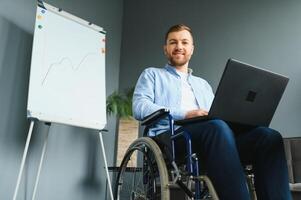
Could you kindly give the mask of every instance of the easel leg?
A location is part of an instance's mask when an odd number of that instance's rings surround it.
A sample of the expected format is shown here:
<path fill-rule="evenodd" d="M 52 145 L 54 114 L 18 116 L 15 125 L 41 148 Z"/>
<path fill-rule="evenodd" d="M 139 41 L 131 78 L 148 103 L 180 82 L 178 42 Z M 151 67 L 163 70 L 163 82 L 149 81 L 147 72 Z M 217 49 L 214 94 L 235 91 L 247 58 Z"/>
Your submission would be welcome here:
<path fill-rule="evenodd" d="M 16 200 L 18 192 L 19 187 L 21 180 L 24 167 L 27 155 L 28 149 L 32 134 L 34 123 L 33 119 L 30 124 L 30 126 L 26 142 L 24 150 L 21 164 L 18 176 L 17 182 L 14 193 L 13 200 Z"/>
<path fill-rule="evenodd" d="M 36 195 L 37 187 L 39 182 L 40 174 L 43 163 L 44 158 L 47 146 L 48 137 L 51 124 L 49 123 L 45 123 L 48 127 L 48 128 L 44 141 L 42 152 L 41 156 L 38 170 L 36 179 L 34 188 L 33 193 L 32 200 L 34 200 Z"/>
<path fill-rule="evenodd" d="M 105 151 L 104 146 L 103 139 L 101 131 L 100 130 L 99 134 L 101 146 L 104 160 L 106 174 L 107 176 L 108 186 L 111 198 L 111 200 L 114 200 L 113 195 L 111 183 L 111 180 L 109 174 L 107 162 Z"/>

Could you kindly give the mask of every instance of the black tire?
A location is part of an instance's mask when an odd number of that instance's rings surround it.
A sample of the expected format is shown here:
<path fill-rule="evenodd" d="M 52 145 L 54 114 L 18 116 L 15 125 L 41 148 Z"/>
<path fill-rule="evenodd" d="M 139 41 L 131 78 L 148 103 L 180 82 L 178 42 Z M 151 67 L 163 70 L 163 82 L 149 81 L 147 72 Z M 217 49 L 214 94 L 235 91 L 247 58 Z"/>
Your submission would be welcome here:
<path fill-rule="evenodd" d="M 129 147 L 124 157 L 117 175 L 114 192 L 115 200 L 169 200 L 170 197 L 168 174 L 165 162 L 161 151 L 155 141 L 150 138 L 146 137 L 142 137 L 134 141 Z M 130 160 L 133 159 L 136 154 L 137 166 L 133 167 L 129 164 L 131 164 Z"/>

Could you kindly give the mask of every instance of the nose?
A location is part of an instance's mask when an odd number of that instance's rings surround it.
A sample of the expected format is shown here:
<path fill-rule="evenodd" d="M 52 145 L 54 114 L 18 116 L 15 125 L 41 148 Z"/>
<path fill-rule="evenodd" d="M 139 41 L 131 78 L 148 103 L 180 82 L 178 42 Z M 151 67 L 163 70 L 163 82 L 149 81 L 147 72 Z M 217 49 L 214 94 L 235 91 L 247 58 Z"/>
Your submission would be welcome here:
<path fill-rule="evenodd" d="M 182 50 L 183 46 L 179 41 L 176 46 L 177 51 L 178 50 Z"/>

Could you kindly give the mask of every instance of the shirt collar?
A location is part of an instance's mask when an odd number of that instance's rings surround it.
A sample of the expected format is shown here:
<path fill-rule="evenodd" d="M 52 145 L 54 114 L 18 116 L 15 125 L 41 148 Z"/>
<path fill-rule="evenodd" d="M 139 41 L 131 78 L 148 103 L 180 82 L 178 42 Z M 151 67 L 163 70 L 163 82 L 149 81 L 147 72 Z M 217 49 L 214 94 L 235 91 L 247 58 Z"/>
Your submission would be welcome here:
<path fill-rule="evenodd" d="M 179 75 L 177 72 L 176 68 L 173 66 L 169 64 L 166 64 L 165 67 L 165 69 L 173 74 L 177 75 L 178 77 Z M 189 76 L 192 75 L 193 70 L 190 68 L 188 68 L 188 74 Z"/>

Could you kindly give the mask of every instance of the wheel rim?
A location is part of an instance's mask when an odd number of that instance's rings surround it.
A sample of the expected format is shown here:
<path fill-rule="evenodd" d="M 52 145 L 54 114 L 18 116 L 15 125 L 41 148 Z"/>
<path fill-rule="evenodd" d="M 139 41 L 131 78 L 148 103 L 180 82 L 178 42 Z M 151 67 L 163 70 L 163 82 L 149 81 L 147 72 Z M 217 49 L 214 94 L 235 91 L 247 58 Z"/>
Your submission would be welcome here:
<path fill-rule="evenodd" d="M 162 182 L 162 174 L 167 173 L 167 172 L 162 173 L 162 163 L 158 164 L 160 165 L 161 173 L 158 169 L 157 161 L 159 160 L 154 157 L 158 157 L 157 149 L 154 156 L 153 149 L 151 151 L 150 148 L 153 148 L 153 144 L 144 144 L 151 142 L 142 138 L 142 143 L 138 138 L 138 142 L 134 142 L 129 148 L 124 158 L 120 167 L 120 170 L 117 176 L 115 191 L 115 195 L 116 199 L 121 200 L 157 200 L 168 199 L 165 197 L 169 197 L 169 191 L 165 192 L 163 196 L 161 193 L 163 184 L 167 185 L 168 178 L 164 177 Z M 133 166 L 132 160 L 136 160 L 136 166 Z M 165 162 L 164 164 L 165 170 L 166 170 Z"/>

